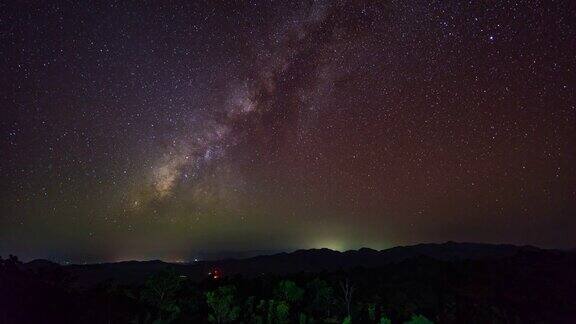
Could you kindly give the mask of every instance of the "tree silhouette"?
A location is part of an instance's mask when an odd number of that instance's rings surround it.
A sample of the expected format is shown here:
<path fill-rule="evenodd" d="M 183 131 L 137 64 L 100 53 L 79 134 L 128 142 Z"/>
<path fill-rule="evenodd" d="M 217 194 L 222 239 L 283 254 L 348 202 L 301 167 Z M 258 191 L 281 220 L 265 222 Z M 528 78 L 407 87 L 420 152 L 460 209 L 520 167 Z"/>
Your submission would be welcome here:
<path fill-rule="evenodd" d="M 343 294 L 342 299 L 346 309 L 347 318 L 351 318 L 351 312 L 352 296 L 354 291 L 354 287 L 349 281 L 347 277 L 343 282 L 340 282 L 340 286 Z"/>
<path fill-rule="evenodd" d="M 170 269 L 161 271 L 147 280 L 142 293 L 142 299 L 147 303 L 157 308 L 158 310 L 158 320 L 161 322 L 169 322 L 175 319 L 180 312 L 180 308 L 176 305 L 175 294 L 181 286 L 182 279 L 176 274 L 174 270 Z"/>
<path fill-rule="evenodd" d="M 426 318 L 425 316 L 421 315 L 412 315 L 411 319 L 408 321 L 404 323 L 409 324 L 434 324 L 434 322 Z"/>
<path fill-rule="evenodd" d="M 300 312 L 302 313 L 299 313 L 299 318 L 298 316 L 299 322 L 299 324 L 306 324 L 312 322 L 311 320 L 310 322 L 308 316 L 304 313 Z"/>
<path fill-rule="evenodd" d="M 368 303 L 368 307 L 367 309 L 368 313 L 368 317 L 372 322 L 376 320 L 376 306 L 374 303 L 370 303 L 369 305 Z"/>
<path fill-rule="evenodd" d="M 304 290 L 296 285 L 293 281 L 287 280 L 282 280 L 278 285 L 276 289 L 276 294 L 279 299 L 286 301 L 290 303 L 294 303 L 300 301 L 304 294 Z"/>
<path fill-rule="evenodd" d="M 312 311 L 316 314 L 321 315 L 325 317 L 329 317 L 331 308 L 334 303 L 334 291 L 332 287 L 325 281 L 321 279 L 317 278 L 309 282 L 306 286 L 306 291 L 308 295 L 308 305 Z"/>
<path fill-rule="evenodd" d="M 379 324 L 390 324 L 392 323 L 390 319 L 384 316 L 383 315 L 380 319 Z"/>
<path fill-rule="evenodd" d="M 240 310 L 238 306 L 234 305 L 235 301 L 235 286 L 223 286 L 214 291 L 208 292 L 206 294 L 207 303 L 212 312 L 209 316 L 209 321 L 219 323 L 226 323 L 234 321 L 238 318 Z"/>
<path fill-rule="evenodd" d="M 257 308 L 258 310 L 264 316 L 254 316 L 258 319 L 251 322 L 261 322 L 263 317 L 266 320 L 262 322 L 269 324 L 284 323 L 290 323 L 290 306 L 287 301 L 279 300 L 261 300 Z"/>
<path fill-rule="evenodd" d="M 275 323 L 282 324 L 284 324 L 289 323 L 290 309 L 290 307 L 288 303 L 284 301 L 279 301 L 281 302 L 278 302 L 275 308 Z"/>

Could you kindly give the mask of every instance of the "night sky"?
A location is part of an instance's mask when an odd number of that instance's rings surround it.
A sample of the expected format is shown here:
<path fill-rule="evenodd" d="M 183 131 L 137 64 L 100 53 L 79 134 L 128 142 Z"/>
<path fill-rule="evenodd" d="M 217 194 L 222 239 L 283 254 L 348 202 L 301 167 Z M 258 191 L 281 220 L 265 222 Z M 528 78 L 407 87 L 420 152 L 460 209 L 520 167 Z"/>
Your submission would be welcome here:
<path fill-rule="evenodd" d="M 372 2 L 206 1 L 33 2 L 8 0 L 0 5 L 0 255 L 16 254 L 25 259 L 41 257 L 75 262 L 143 259 L 188 260 L 201 251 L 283 250 L 325 247 L 342 250 L 366 246 L 378 249 L 422 242 L 465 241 L 520 244 L 565 248 L 576 248 L 576 13 L 574 1 L 397 1 Z"/>

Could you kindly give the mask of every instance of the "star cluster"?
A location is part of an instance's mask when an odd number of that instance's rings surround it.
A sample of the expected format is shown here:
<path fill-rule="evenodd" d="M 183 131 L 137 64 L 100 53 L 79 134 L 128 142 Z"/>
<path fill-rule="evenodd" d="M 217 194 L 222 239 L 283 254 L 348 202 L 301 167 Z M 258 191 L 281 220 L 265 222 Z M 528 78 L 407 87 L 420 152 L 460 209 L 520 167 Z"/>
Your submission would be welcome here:
<path fill-rule="evenodd" d="M 575 42 L 574 5 L 571 1 L 542 2 L 504 1 L 490 4 L 478 1 L 355 1 L 147 2 L 55 2 L 38 4 L 13 1 L 0 5 L 1 154 L 0 254 L 13 253 L 28 257 L 97 261 L 152 258 L 188 259 L 198 251 L 305 248 L 326 246 L 344 249 L 366 246 L 381 248 L 399 244 L 450 240 L 496 242 L 562 247 L 576 244 L 570 234 L 576 226 L 576 158 Z"/>

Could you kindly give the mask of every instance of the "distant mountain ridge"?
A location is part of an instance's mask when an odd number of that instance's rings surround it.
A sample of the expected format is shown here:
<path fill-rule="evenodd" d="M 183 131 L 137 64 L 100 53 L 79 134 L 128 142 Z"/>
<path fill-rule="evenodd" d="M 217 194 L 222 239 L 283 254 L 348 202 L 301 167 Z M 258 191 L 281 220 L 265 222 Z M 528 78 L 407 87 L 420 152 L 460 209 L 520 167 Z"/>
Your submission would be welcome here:
<path fill-rule="evenodd" d="M 380 251 L 368 248 L 364 248 L 342 252 L 332 250 L 325 248 L 319 249 L 297 250 L 293 252 L 259 256 L 242 259 L 230 259 L 215 261 L 202 261 L 184 264 L 178 263 L 169 263 L 157 260 L 153 261 L 131 261 L 83 265 L 73 265 L 63 266 L 76 280 L 79 285 L 92 285 L 110 279 L 125 283 L 134 283 L 143 282 L 147 277 L 156 272 L 169 267 L 173 268 L 182 275 L 194 280 L 200 280 L 208 277 L 208 272 L 217 269 L 227 276 L 233 275 L 256 276 L 266 274 L 276 274 L 280 275 L 301 272 L 313 272 L 345 270 L 360 266 L 368 268 L 379 267 L 416 258 L 427 258 L 444 261 L 499 259 L 515 256 L 520 253 L 526 253 L 544 251 L 550 251 L 531 246 L 518 246 L 505 244 L 462 243 L 452 242 L 432 243 L 407 246 L 400 246 Z M 46 266 L 53 267 L 57 264 L 44 260 L 34 260 L 24 265 L 28 268 L 36 269 Z"/>

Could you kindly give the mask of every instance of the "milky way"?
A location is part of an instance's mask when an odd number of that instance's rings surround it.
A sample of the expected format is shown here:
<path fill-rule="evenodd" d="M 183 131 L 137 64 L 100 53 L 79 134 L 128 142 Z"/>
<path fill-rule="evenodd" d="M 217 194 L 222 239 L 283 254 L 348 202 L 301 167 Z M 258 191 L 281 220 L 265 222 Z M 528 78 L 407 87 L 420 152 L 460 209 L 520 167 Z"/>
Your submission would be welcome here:
<path fill-rule="evenodd" d="M 89 261 L 159 258 L 188 260 L 201 251 L 236 250 L 276 250 L 318 247 L 345 249 L 366 246 L 382 248 L 394 245 L 447 240 L 515 243 L 571 248 L 576 242 L 571 234 L 576 227 L 576 129 L 574 4 L 570 1 L 531 2 L 503 1 L 491 5 L 481 2 L 446 1 L 249 2 L 242 4 L 221 2 L 121 3 L 48 3 L 43 6 L 16 2 L 1 4 L 1 138 L 0 256 L 12 252 L 25 258 L 48 257 L 56 260 Z"/>

